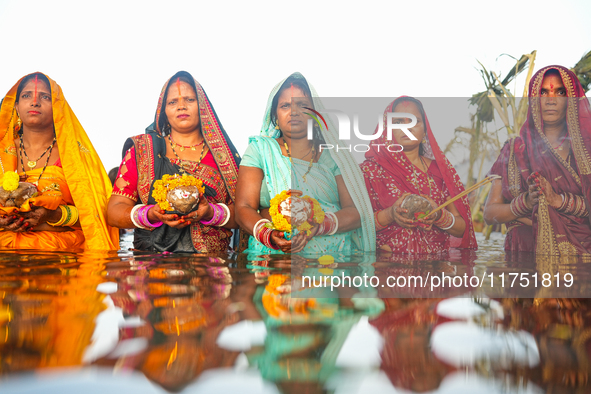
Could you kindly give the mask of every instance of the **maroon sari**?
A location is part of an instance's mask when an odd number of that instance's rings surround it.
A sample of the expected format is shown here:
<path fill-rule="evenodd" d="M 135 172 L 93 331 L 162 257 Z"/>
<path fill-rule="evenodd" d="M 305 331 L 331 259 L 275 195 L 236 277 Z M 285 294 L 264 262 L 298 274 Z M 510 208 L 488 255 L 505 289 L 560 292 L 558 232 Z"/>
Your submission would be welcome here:
<path fill-rule="evenodd" d="M 441 151 L 431 130 L 428 120 L 425 114 L 426 141 L 423 145 L 423 156 L 432 160 L 427 172 L 418 171 L 403 152 L 397 153 L 389 152 L 383 145 L 380 149 L 377 144 L 389 144 L 385 130 L 366 155 L 366 159 L 361 165 L 373 210 L 377 212 L 390 207 L 405 193 L 428 195 L 439 205 L 445 202 L 449 196 L 454 196 L 465 190 L 455 169 Z M 377 232 L 377 249 L 387 245 L 393 253 L 406 254 L 438 254 L 445 253 L 452 247 L 477 249 L 477 245 L 472 224 L 470 207 L 467 196 L 453 203 L 466 223 L 466 227 L 463 238 L 456 238 L 434 226 L 429 231 L 419 227 L 408 229 L 401 227 L 395 222 Z M 403 100 L 404 96 L 393 101 L 384 112 L 384 128 L 387 124 L 386 117 L 388 112 L 393 112 L 393 108 Z"/>
<path fill-rule="evenodd" d="M 520 136 L 508 140 L 489 174 L 502 175 L 502 194 L 507 203 L 528 190 L 527 181 L 530 174 L 537 172 L 550 183 L 557 194 L 570 193 L 583 197 L 588 210 L 591 194 L 591 161 L 589 153 L 591 146 L 591 110 L 583 89 L 575 74 L 561 66 L 548 66 L 538 71 L 532 78 L 529 85 L 529 101 L 528 118 L 521 129 Z M 548 255 L 589 255 L 591 251 L 591 228 L 588 217 L 577 217 L 561 212 L 550 206 L 543 195 L 531 213 L 532 227 L 517 221 L 507 223 L 508 232 L 505 242 L 505 250 L 533 252 Z M 540 90 L 545 74 L 550 70 L 557 70 L 567 91 L 568 101 L 566 118 L 568 134 L 572 152 L 567 163 L 550 144 L 544 133 L 540 102 Z"/>

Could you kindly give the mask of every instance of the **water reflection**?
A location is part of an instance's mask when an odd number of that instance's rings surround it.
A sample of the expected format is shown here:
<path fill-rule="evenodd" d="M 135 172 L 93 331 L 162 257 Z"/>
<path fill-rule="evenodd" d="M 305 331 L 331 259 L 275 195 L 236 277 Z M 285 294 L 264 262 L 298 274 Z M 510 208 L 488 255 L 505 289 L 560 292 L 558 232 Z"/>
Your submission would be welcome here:
<path fill-rule="evenodd" d="M 578 289 L 585 291 L 590 273 L 584 262 L 541 260 L 504 256 L 501 240 L 492 239 L 475 255 L 452 255 L 445 259 L 403 259 L 392 257 L 359 256 L 319 260 L 315 258 L 270 256 L 189 256 L 124 252 L 107 254 L 7 251 L 0 256 L 0 367 L 2 392 L 168 392 L 266 392 L 270 393 L 461 392 L 519 392 L 584 393 L 590 391 L 591 305 L 588 299 L 543 298 L 552 289 L 528 288 L 532 298 L 501 298 L 474 293 L 471 287 L 442 291 L 425 298 L 412 286 L 401 287 L 404 298 L 391 298 L 393 289 L 353 287 L 322 289 L 323 298 L 309 298 L 314 290 L 302 286 L 300 276 L 363 275 L 387 276 L 441 274 L 456 276 L 498 272 L 571 272 L 581 279 Z"/>

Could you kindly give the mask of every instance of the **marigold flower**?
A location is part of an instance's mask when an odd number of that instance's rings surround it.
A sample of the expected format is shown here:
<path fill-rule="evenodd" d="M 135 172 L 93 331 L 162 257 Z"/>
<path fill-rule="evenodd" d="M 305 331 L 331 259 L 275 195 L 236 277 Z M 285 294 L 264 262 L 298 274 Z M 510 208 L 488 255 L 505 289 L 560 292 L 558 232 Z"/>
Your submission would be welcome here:
<path fill-rule="evenodd" d="M 4 174 L 2 181 L 2 186 L 4 190 L 10 192 L 16 190 L 19 186 L 19 175 L 15 172 L 9 171 Z"/>

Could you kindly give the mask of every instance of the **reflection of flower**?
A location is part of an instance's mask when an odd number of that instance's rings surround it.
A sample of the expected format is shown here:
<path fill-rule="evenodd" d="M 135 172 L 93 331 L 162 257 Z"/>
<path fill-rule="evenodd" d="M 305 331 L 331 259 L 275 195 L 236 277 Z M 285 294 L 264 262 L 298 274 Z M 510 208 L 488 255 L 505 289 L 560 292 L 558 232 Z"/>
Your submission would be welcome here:
<path fill-rule="evenodd" d="M 308 316 L 311 310 L 317 307 L 316 299 L 299 298 L 291 298 L 291 285 L 289 276 L 281 274 L 271 274 L 268 279 L 268 283 L 265 288 L 265 292 L 262 297 L 262 302 L 263 306 L 269 315 L 276 318 L 285 317 Z"/>
<path fill-rule="evenodd" d="M 166 211 L 170 211 L 173 210 L 167 199 L 167 193 L 172 190 L 180 186 L 195 186 L 198 188 L 200 195 L 204 195 L 204 188 L 203 183 L 201 180 L 189 175 L 185 174 L 181 176 L 177 174 L 173 175 L 165 174 L 162 179 L 154 182 L 154 188 L 152 195 L 158 204 L 160 208 Z"/>
<path fill-rule="evenodd" d="M 2 186 L 4 190 L 9 192 L 13 191 L 17 189 L 19 185 L 19 177 L 17 173 L 15 172 L 10 171 L 5 173 L 2 182 Z"/>

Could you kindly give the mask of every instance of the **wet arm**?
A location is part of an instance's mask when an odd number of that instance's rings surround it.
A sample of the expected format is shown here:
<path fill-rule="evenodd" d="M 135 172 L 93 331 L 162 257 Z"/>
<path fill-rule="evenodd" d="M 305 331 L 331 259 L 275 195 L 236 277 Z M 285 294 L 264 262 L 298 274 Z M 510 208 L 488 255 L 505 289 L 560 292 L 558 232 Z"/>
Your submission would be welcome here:
<path fill-rule="evenodd" d="M 341 207 L 341 210 L 335 213 L 338 219 L 338 228 L 337 233 L 344 233 L 361 227 L 361 220 L 360 215 L 345 185 L 342 175 L 337 175 L 336 179 Z"/>
<path fill-rule="evenodd" d="M 240 175 L 237 183 L 236 192 L 236 200 L 235 205 L 236 221 L 238 225 L 252 235 L 253 226 L 260 220 L 264 218 L 258 211 L 261 187 L 264 175 L 262 170 L 256 167 L 240 166 Z"/>
<path fill-rule="evenodd" d="M 490 225 L 505 223 L 518 219 L 517 215 L 514 215 L 510 208 L 510 204 L 506 203 L 502 195 L 502 179 L 494 180 L 485 205 L 483 214 L 485 222 Z"/>

